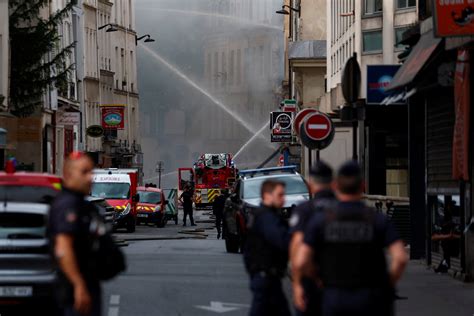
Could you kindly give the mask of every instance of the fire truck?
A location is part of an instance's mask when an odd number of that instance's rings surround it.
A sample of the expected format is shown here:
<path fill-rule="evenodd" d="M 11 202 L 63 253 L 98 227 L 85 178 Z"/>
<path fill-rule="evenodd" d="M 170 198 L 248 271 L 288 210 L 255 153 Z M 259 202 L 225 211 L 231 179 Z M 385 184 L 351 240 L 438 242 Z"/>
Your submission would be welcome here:
<path fill-rule="evenodd" d="M 194 196 L 196 209 L 206 209 L 211 207 L 216 197 L 220 195 L 221 191 L 232 187 L 236 179 L 237 171 L 232 158 L 232 155 L 228 153 L 223 153 L 219 154 L 203 154 L 194 164 L 193 168 L 179 168 L 178 172 L 179 188 L 180 194 L 186 186 L 190 186 L 194 191 Z"/>

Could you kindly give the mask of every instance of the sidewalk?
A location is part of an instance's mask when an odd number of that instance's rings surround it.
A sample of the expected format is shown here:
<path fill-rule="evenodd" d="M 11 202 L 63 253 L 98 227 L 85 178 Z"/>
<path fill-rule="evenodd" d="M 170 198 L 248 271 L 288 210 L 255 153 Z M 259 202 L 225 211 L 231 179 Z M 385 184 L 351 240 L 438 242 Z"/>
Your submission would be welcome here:
<path fill-rule="evenodd" d="M 455 279 L 448 275 L 443 275 L 435 274 L 432 270 L 428 270 L 426 266 L 419 262 L 414 261 L 410 263 L 399 287 L 399 296 L 408 298 L 404 300 L 397 301 L 397 305 L 396 316 L 422 316 L 426 315 L 433 316 L 443 316 L 447 315 L 466 316 L 474 316 L 474 284 L 464 283 Z"/>

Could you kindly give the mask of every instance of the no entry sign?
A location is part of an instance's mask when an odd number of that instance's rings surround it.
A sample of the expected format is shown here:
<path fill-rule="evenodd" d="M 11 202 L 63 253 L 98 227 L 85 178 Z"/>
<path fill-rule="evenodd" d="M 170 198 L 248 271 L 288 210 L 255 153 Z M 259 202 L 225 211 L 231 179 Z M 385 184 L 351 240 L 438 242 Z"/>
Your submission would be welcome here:
<path fill-rule="evenodd" d="M 306 116 L 300 126 L 300 137 L 302 141 L 305 146 L 311 149 L 322 149 L 327 147 L 332 141 L 334 137 L 334 128 L 333 123 L 329 116 L 323 113 L 319 112 L 315 112 Z"/>
<path fill-rule="evenodd" d="M 294 120 L 293 126 L 297 135 L 300 136 L 300 124 L 302 123 L 306 116 L 307 116 L 310 114 L 318 112 L 316 109 L 312 108 L 306 108 L 297 113 L 297 114 Z"/>

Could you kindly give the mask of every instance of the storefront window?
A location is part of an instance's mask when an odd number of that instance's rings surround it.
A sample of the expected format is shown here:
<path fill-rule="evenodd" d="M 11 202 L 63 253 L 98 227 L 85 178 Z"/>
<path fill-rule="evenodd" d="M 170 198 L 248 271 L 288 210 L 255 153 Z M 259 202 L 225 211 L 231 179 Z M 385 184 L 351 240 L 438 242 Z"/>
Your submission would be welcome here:
<path fill-rule="evenodd" d="M 461 247 L 461 236 L 462 232 L 461 221 L 461 216 L 460 197 L 457 195 L 438 195 L 436 196 L 430 196 L 430 201 L 432 224 L 432 252 L 440 255 L 440 261 L 437 268 L 438 272 L 445 272 L 451 267 L 452 261 L 451 259 L 460 257 Z"/>

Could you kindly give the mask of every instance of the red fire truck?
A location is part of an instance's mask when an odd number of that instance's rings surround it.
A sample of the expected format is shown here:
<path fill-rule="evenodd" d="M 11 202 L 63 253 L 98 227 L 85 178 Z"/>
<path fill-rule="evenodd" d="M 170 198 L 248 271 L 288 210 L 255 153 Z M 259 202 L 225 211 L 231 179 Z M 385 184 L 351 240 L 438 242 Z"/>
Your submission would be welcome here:
<path fill-rule="evenodd" d="M 180 193 L 184 190 L 185 186 L 189 185 L 194 189 L 195 199 L 195 204 L 197 209 L 205 209 L 211 207 L 216 197 L 220 194 L 222 190 L 229 189 L 233 186 L 237 174 L 237 170 L 234 164 L 231 153 L 222 153 L 220 154 L 203 154 L 196 162 L 192 168 L 179 168 L 178 172 Z"/>

